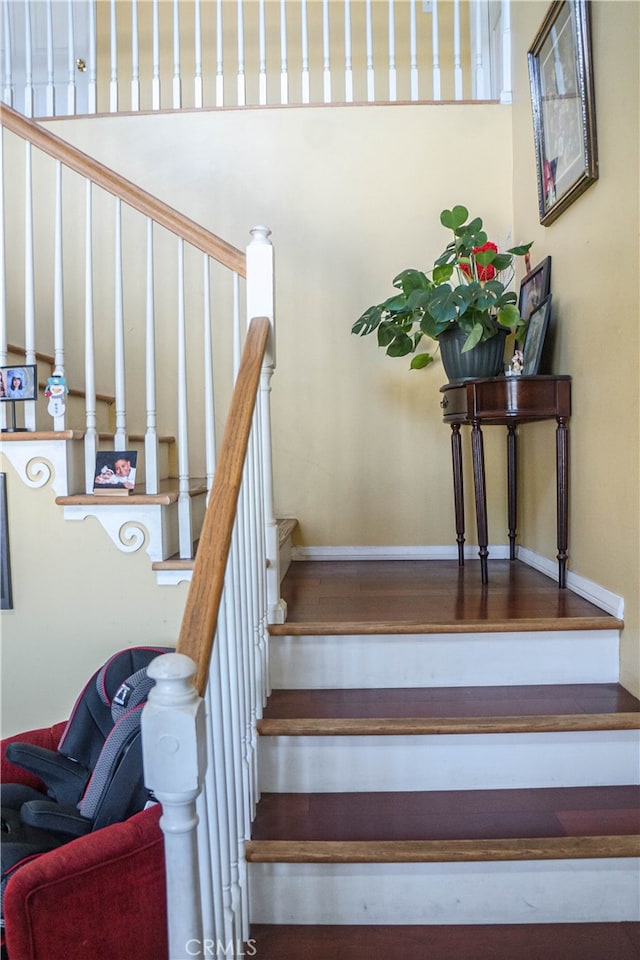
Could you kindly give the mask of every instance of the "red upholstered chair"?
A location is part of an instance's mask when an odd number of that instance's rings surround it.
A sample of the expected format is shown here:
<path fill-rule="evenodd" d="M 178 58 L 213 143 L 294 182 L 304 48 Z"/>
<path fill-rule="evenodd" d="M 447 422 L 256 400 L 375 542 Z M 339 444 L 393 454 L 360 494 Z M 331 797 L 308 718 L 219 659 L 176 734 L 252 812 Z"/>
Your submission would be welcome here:
<path fill-rule="evenodd" d="M 159 826 L 160 808 L 158 804 L 124 821 L 96 830 L 35 858 L 18 869 L 8 882 L 4 898 L 4 944 L 9 960 L 127 960 L 164 960 L 167 956 L 165 872 L 162 833 Z M 55 750 L 66 724 L 60 723 L 51 728 L 32 731 L 2 741 L 0 776 L 3 783 L 12 782 L 43 788 L 37 779 L 6 760 L 4 751 L 11 740 L 25 741 Z"/>

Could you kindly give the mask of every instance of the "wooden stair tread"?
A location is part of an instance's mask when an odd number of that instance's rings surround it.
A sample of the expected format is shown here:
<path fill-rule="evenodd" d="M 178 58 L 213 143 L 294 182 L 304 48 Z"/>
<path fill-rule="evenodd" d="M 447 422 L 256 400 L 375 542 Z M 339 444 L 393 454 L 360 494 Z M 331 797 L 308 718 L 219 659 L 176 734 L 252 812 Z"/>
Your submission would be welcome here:
<path fill-rule="evenodd" d="M 605 835 L 592 837 L 528 838 L 481 840 L 427 841 L 377 841 L 371 842 L 341 841 L 246 841 L 245 856 L 248 862 L 293 863 L 412 863 L 549 860 L 607 858 L 634 858 L 640 856 L 640 835 L 623 836 Z"/>
<path fill-rule="evenodd" d="M 76 505 L 130 505 L 148 505 L 152 504 L 169 505 L 177 501 L 179 497 L 178 479 L 169 478 L 159 481 L 159 492 L 155 494 L 145 494 L 144 489 L 144 483 L 136 484 L 134 492 L 127 497 L 89 494 L 79 494 L 57 497 L 55 503 L 65 506 Z M 188 492 L 190 497 L 200 496 L 207 493 L 206 479 L 190 478 Z"/>
<path fill-rule="evenodd" d="M 324 636 L 490 633 L 518 631 L 597 630 L 621 629 L 624 622 L 568 588 L 560 590 L 554 580 L 520 561 L 489 559 L 489 584 L 481 585 L 479 560 L 467 561 L 463 567 L 452 561 L 292 561 L 282 584 L 282 598 L 287 603 L 288 617 L 286 624 L 275 624 L 269 627 L 272 636 Z"/>
<path fill-rule="evenodd" d="M 579 731 L 640 729 L 640 716 L 637 712 L 612 714 L 590 714 L 539 716 L 444 718 L 412 718 L 300 719 L 260 720 L 257 724 L 258 732 L 263 736 L 398 736 L 425 735 L 541 733 Z"/>
<path fill-rule="evenodd" d="M 633 785 L 620 786 L 477 789 L 463 790 L 300 793 L 264 793 L 259 801 L 251 835 L 251 841 L 274 843 L 320 843 L 396 844 L 462 842 L 502 843 L 534 839 L 552 841 L 610 836 L 633 837 L 640 833 L 640 787 Z"/>

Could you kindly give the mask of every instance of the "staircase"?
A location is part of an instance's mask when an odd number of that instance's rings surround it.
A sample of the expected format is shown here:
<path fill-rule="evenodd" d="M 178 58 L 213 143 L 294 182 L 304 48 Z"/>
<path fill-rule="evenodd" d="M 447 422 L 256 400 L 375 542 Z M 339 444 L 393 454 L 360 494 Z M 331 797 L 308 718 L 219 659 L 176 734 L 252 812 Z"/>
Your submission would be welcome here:
<path fill-rule="evenodd" d="M 618 684 L 618 635 L 623 622 L 522 563 L 493 560 L 488 587 L 482 589 L 477 562 L 460 569 L 454 561 L 293 562 L 282 584 L 289 622 L 270 627 L 271 696 L 258 726 L 261 796 L 247 849 L 253 938 L 259 957 L 467 956 L 472 957 L 571 957 L 571 951 L 525 952 L 555 925 L 586 926 L 581 957 L 637 956 L 640 913 L 639 702 Z M 460 928 L 474 929 L 481 924 L 485 943 L 493 926 L 504 945 L 495 952 L 451 953 Z M 602 934 L 602 925 L 614 925 L 605 938 L 615 953 L 589 952 Z"/>

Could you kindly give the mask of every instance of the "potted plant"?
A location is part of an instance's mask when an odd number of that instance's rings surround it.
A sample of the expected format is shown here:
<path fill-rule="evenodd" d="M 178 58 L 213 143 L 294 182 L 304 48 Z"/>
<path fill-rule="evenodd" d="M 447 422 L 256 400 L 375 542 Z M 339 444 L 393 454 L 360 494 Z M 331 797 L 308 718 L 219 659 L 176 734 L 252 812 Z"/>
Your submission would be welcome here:
<path fill-rule="evenodd" d="M 415 352 L 424 337 L 439 342 L 445 372 L 451 381 L 474 377 L 498 375 L 502 370 L 506 336 L 510 333 L 520 334 L 525 326 L 517 306 L 517 294 L 507 289 L 514 275 L 513 257 L 526 255 L 532 244 L 520 245 L 500 254 L 496 245 L 487 238 L 481 218 L 470 219 L 468 209 L 458 204 L 450 210 L 444 209 L 439 217 L 442 225 L 452 231 L 453 237 L 428 274 L 416 269 L 404 269 L 392 282 L 399 292 L 382 303 L 369 307 L 353 325 L 352 333 L 364 336 L 377 330 L 378 345 L 384 348 L 389 356 L 400 357 L 414 353 L 410 368 L 419 369 L 431 364 L 434 358 L 429 352 Z"/>

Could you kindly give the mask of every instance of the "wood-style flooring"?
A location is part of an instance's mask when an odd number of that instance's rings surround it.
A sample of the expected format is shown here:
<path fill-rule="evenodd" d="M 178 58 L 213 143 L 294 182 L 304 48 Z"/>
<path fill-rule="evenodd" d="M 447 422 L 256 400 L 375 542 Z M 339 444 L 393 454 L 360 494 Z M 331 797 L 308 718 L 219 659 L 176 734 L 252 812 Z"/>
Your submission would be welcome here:
<path fill-rule="evenodd" d="M 554 581 L 522 563 L 489 559 L 489 584 L 481 585 L 479 562 L 432 561 L 294 562 L 283 581 L 282 594 L 288 605 L 287 624 L 270 628 L 273 635 L 322 634 L 588 629 L 617 628 L 621 622 L 567 589 L 560 591 Z M 606 834 L 623 838 L 640 834 L 640 798 L 637 786 L 579 788 L 381 793 L 262 794 L 251 839 L 297 843 L 336 841 L 374 842 L 485 841 L 502 838 L 566 838 L 589 843 Z M 246 954 L 262 960 L 531 960 L 640 960 L 640 923 L 597 923 L 581 924 L 422 926 L 289 926 L 253 925 Z M 534 723 L 550 718 L 599 718 L 636 724 L 640 702 L 617 683 L 525 686 L 454 687 L 418 689 L 274 690 L 264 711 L 262 735 L 295 732 L 293 726 L 279 730 L 278 724 L 315 724 L 366 723 L 391 724 L 400 721 L 457 723 L 485 718 L 498 726 L 523 718 Z"/>

